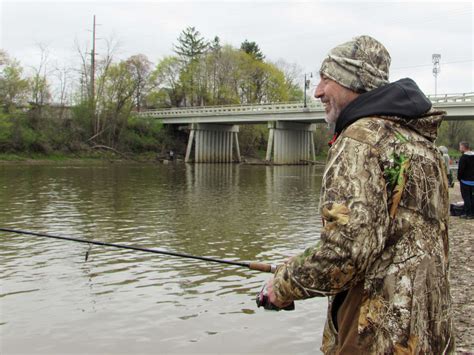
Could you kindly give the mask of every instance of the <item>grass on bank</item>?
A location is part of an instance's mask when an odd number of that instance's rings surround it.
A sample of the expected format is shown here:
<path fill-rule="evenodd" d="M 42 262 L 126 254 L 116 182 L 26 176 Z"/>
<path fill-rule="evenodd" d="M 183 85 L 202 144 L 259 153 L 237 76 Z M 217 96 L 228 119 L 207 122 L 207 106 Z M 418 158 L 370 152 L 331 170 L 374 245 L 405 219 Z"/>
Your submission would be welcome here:
<path fill-rule="evenodd" d="M 148 162 L 157 161 L 158 157 L 157 152 L 145 152 L 129 155 L 125 157 L 110 151 L 93 151 L 91 152 L 85 152 L 70 154 L 58 152 L 54 152 L 49 154 L 19 152 L 21 153 L 0 153 L 0 163 L 29 162 L 37 162 L 62 163 L 71 161 L 78 162 L 88 162 L 90 163 L 106 161 L 116 161 L 118 160 L 125 161 Z"/>

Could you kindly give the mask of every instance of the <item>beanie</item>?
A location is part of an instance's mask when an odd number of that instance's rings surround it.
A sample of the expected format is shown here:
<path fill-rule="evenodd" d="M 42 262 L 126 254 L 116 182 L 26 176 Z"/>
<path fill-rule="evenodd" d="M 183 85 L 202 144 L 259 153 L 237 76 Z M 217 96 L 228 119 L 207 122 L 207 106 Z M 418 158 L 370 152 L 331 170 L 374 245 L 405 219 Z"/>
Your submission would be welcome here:
<path fill-rule="evenodd" d="M 391 58 L 386 48 L 380 42 L 369 36 L 364 35 L 353 38 L 353 40 L 342 44 L 332 49 L 324 60 L 321 66 L 320 74 L 323 75 L 345 87 L 359 93 L 363 93 L 388 84 L 389 68 L 391 62 Z"/>

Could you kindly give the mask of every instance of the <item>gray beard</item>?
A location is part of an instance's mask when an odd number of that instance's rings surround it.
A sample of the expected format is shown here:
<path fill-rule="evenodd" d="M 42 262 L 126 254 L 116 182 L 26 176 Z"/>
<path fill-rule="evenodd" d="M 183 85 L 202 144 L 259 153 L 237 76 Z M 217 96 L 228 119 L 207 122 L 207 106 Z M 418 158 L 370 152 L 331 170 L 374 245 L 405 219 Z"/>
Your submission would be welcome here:
<path fill-rule="evenodd" d="M 328 123 L 327 127 L 329 132 L 332 134 L 335 132 L 336 123 L 334 122 L 328 122 Z"/>

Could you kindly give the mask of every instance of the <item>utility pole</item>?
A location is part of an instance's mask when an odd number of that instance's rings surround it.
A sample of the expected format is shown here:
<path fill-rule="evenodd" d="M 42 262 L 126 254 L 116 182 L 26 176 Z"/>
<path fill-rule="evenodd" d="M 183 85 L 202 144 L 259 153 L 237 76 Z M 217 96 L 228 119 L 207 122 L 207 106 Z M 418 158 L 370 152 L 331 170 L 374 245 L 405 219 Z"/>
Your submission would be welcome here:
<path fill-rule="evenodd" d="M 435 78 L 435 97 L 437 94 L 437 77 L 440 72 L 440 62 L 441 54 L 433 54 L 432 57 L 433 66 L 433 70 L 432 71 Z"/>
<path fill-rule="evenodd" d="M 304 75 L 304 108 L 308 107 L 307 106 L 307 102 L 306 91 L 309 87 L 310 81 L 307 77 L 308 74 L 306 72 Z M 309 78 L 313 78 L 312 73 L 309 73 Z"/>
<path fill-rule="evenodd" d="M 96 48 L 95 50 L 96 42 L 96 17 L 94 14 L 93 19 L 92 40 L 91 63 L 91 67 L 90 80 L 91 86 L 90 91 L 91 109 L 94 120 L 95 118 L 95 128 L 94 135 L 98 134 L 100 129 L 99 124 L 99 119 L 95 114 L 96 109 L 95 100 L 95 64 Z"/>

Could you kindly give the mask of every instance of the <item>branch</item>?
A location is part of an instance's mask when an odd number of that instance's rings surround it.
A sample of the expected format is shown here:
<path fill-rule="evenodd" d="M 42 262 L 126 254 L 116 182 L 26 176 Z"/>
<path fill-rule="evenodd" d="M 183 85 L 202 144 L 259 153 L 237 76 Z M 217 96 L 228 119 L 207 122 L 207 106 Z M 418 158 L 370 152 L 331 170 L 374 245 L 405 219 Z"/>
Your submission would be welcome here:
<path fill-rule="evenodd" d="M 142 162 L 138 160 L 127 156 L 127 155 L 111 147 L 103 145 L 96 145 L 91 147 L 93 148 L 91 149 L 103 149 L 112 151 L 117 154 L 128 160 L 132 160 L 138 162 Z"/>

